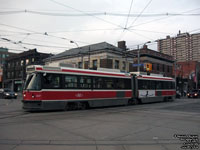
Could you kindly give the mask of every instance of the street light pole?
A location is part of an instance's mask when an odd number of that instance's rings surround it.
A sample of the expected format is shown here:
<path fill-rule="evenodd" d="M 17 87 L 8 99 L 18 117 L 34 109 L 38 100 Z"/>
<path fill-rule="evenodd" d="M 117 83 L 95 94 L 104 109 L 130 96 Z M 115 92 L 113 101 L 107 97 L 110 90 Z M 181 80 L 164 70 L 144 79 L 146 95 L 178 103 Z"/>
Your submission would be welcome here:
<path fill-rule="evenodd" d="M 137 45 L 138 53 L 138 59 L 137 57 L 138 62 L 137 71 L 140 72 L 140 65 L 141 67 L 140 62 L 140 50 L 139 45 Z M 151 43 L 151 41 L 148 41 L 144 43 L 143 46 L 147 44 L 147 43 Z"/>
<path fill-rule="evenodd" d="M 70 43 L 74 43 L 77 47 L 78 48 L 79 48 L 79 44 L 78 46 L 77 42 L 73 41 L 70 41 Z"/>
<path fill-rule="evenodd" d="M 83 67 L 83 53 L 80 52 L 82 51 L 78 52 L 81 54 L 81 59 L 82 69 Z M 74 43 L 77 47 L 79 49 L 81 49 L 77 43 L 78 42 L 72 41 L 70 41 L 70 43 Z"/>

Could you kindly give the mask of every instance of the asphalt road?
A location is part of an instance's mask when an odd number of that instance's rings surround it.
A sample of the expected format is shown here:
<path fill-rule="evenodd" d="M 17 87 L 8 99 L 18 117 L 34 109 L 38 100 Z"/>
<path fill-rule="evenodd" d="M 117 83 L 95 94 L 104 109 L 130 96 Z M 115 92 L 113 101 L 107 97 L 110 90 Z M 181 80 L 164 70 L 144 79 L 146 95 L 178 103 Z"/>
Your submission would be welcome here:
<path fill-rule="evenodd" d="M 70 149 L 75 150 L 130 150 L 134 149 L 139 150 L 161 150 L 192 149 L 199 149 L 200 127 L 200 99 L 178 99 L 172 102 L 155 103 L 140 105 L 103 108 L 75 111 L 63 111 L 41 112 L 32 113 L 26 112 L 21 109 L 21 103 L 19 99 L 15 100 L 6 100 L 0 99 L 0 150 L 66 150 Z"/>

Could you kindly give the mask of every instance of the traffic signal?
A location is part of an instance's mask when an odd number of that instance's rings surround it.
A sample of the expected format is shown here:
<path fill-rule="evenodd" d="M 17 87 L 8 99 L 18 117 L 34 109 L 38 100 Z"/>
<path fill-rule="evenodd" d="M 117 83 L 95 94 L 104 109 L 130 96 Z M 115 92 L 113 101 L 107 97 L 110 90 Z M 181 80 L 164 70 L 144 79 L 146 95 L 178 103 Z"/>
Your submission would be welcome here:
<path fill-rule="evenodd" d="M 147 63 L 145 64 L 146 70 L 147 71 L 149 71 L 147 72 L 152 71 L 152 64 L 151 63 Z"/>

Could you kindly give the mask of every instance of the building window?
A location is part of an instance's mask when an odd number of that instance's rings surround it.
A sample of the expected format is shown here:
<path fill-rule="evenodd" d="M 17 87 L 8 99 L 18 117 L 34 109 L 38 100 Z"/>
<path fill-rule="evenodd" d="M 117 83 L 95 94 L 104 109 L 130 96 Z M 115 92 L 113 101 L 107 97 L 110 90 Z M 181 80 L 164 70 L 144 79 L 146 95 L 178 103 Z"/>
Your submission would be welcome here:
<path fill-rule="evenodd" d="M 160 65 L 158 63 L 157 65 L 157 71 L 161 70 L 160 69 Z"/>
<path fill-rule="evenodd" d="M 165 72 L 165 65 L 163 63 L 163 72 Z"/>
<path fill-rule="evenodd" d="M 35 59 L 33 57 L 32 59 L 32 63 L 34 63 Z"/>
<path fill-rule="evenodd" d="M 89 67 L 89 63 L 90 62 L 86 61 L 84 63 L 84 69 L 88 69 Z"/>
<path fill-rule="evenodd" d="M 8 72 L 7 75 L 8 78 L 10 78 L 10 72 Z"/>
<path fill-rule="evenodd" d="M 21 77 L 22 77 L 22 73 L 24 72 L 20 71 L 18 76 Z"/>
<path fill-rule="evenodd" d="M 8 68 L 12 67 L 11 66 L 9 62 L 8 64 Z"/>
<path fill-rule="evenodd" d="M 171 67 L 167 66 L 167 72 L 170 72 L 170 68 Z"/>
<path fill-rule="evenodd" d="M 14 78 L 14 72 L 11 72 L 11 78 Z"/>
<path fill-rule="evenodd" d="M 114 68 L 117 69 L 119 69 L 119 60 L 115 60 L 115 64 Z"/>
<path fill-rule="evenodd" d="M 26 65 L 29 64 L 29 59 L 26 59 Z"/>
<path fill-rule="evenodd" d="M 93 60 L 93 69 L 97 69 L 97 60 Z"/>
<path fill-rule="evenodd" d="M 25 61 L 21 60 L 21 66 L 23 66 L 24 62 Z"/>
<path fill-rule="evenodd" d="M 83 64 L 82 66 L 82 62 L 78 62 L 78 68 L 82 68 Z"/>
<path fill-rule="evenodd" d="M 16 62 L 16 66 L 19 66 L 19 62 L 17 60 Z"/>
<path fill-rule="evenodd" d="M 126 63 L 127 62 L 123 61 L 122 66 L 122 70 L 126 70 Z"/>
<path fill-rule="evenodd" d="M 152 72 L 154 69 L 154 64 L 152 64 Z"/>

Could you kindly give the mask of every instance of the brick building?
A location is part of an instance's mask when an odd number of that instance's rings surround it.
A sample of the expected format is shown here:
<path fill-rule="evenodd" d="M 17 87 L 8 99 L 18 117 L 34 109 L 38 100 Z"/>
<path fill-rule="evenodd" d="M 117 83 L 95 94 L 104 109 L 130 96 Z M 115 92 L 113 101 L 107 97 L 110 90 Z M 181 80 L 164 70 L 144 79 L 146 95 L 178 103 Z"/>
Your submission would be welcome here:
<path fill-rule="evenodd" d="M 37 64 L 40 65 L 44 64 L 43 59 L 49 57 L 50 55 L 51 54 L 40 53 L 35 49 L 27 51 L 8 57 L 7 57 L 3 68 L 3 87 L 9 88 L 17 92 L 22 90 L 22 87 L 24 82 L 26 78 L 26 66 L 31 65 Z"/>
<path fill-rule="evenodd" d="M 133 50 L 129 51 L 135 55 L 137 55 L 139 51 L 140 55 L 140 64 L 152 64 L 152 69 L 151 73 L 158 74 L 162 74 L 164 76 L 168 76 L 172 77 L 173 75 L 173 70 L 174 60 L 172 56 L 165 54 L 149 49 L 148 49 L 147 45 L 145 45 L 139 50 Z M 134 64 L 137 64 L 138 61 L 138 57 L 135 57 L 134 60 Z M 145 69 L 142 65 L 140 68 L 140 71 L 145 71 Z M 133 71 L 137 71 L 137 67 L 136 65 L 133 69 Z"/>
<path fill-rule="evenodd" d="M 2 87 L 3 77 L 3 66 L 5 63 L 6 58 L 10 56 L 15 55 L 15 53 L 13 53 L 9 52 L 7 48 L 4 48 L 0 47 L 0 89 Z"/>
<path fill-rule="evenodd" d="M 177 89 L 181 91 L 186 91 L 194 89 L 199 89 L 200 87 L 200 62 L 196 61 L 188 61 L 186 62 L 177 62 L 176 67 L 176 71 L 177 83 L 177 87 L 178 87 L 181 89 Z"/>

